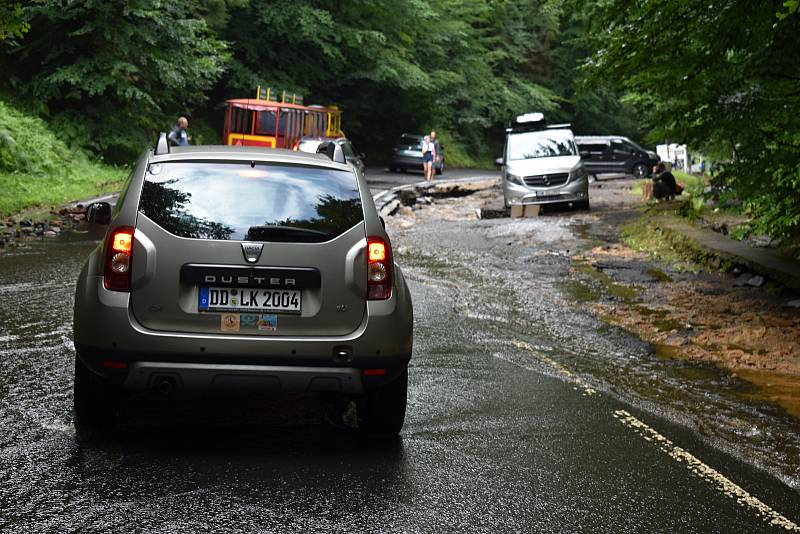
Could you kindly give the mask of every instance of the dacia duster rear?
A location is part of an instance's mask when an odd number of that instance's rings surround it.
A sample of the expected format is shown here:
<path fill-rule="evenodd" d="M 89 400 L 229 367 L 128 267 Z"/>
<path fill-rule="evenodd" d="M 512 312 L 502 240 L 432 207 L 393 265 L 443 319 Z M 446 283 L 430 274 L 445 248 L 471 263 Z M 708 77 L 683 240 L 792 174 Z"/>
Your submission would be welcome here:
<path fill-rule="evenodd" d="M 250 390 L 273 392 L 335 392 L 358 400 L 359 426 L 371 433 L 394 435 L 401 429 L 406 407 L 407 369 L 412 350 L 413 322 L 411 299 L 401 270 L 393 263 L 391 245 L 362 175 L 341 157 L 341 148 L 328 147 L 329 156 L 280 150 L 232 147 L 192 147 L 168 149 L 164 143 L 140 157 L 113 210 L 104 205 L 91 205 L 86 218 L 110 224 L 105 239 L 90 256 L 77 282 L 74 327 L 76 424 L 90 426 L 112 424 L 121 398 L 127 392 L 147 390 L 165 396 L 191 392 Z"/>

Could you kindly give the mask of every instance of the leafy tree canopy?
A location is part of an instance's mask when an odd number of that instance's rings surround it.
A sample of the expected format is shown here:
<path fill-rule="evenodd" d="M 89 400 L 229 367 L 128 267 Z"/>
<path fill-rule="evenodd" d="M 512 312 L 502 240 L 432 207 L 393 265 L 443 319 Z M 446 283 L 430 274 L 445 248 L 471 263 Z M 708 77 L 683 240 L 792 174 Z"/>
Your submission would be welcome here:
<path fill-rule="evenodd" d="M 32 0 L 25 6 L 25 19 L 31 29 L 21 43 L 0 59 L 0 69 L 11 74 L 5 84 L 25 94 L 30 100 L 44 103 L 61 131 L 69 138 L 75 139 L 116 159 L 128 160 L 163 126 L 164 114 L 173 115 L 201 102 L 221 74 L 228 57 L 225 44 L 214 36 L 204 19 L 194 16 L 187 3 L 156 0 L 85 0 L 77 3 L 58 0 Z"/>
<path fill-rule="evenodd" d="M 749 208 L 762 220 L 763 230 L 784 235 L 800 231 L 800 57 L 797 38 L 800 22 L 796 2 L 769 1 L 756 5 L 746 0 L 729 0 L 710 3 L 704 0 L 646 1 L 606 0 L 599 27 L 591 35 L 595 51 L 586 64 L 590 84 L 601 87 L 616 85 L 625 90 L 627 102 L 635 106 L 652 126 L 651 139 L 677 139 L 703 150 L 728 163 L 727 179 L 748 199 Z"/>

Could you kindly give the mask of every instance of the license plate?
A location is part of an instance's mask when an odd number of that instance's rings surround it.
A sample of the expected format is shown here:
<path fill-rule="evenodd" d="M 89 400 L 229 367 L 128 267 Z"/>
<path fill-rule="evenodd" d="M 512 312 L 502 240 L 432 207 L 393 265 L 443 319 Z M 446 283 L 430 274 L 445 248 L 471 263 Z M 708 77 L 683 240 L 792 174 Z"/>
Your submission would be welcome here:
<path fill-rule="evenodd" d="M 240 312 L 246 313 L 253 312 L 264 312 L 294 314 L 301 314 L 301 308 L 302 294 L 301 290 L 232 288 L 200 287 L 198 307 L 199 311 Z"/>

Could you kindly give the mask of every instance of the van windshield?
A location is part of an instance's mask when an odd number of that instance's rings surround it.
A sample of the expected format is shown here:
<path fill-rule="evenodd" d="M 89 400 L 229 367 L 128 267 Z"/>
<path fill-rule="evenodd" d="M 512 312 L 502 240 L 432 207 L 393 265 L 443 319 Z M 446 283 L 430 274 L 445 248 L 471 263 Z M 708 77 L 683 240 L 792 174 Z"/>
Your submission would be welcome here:
<path fill-rule="evenodd" d="M 543 130 L 510 134 L 507 139 L 507 161 L 520 160 L 550 157 L 578 155 L 572 131 L 558 130 Z"/>
<path fill-rule="evenodd" d="M 139 206 L 141 212 L 167 231 L 180 237 L 223 240 L 298 242 L 322 242 L 335 238 L 363 220 L 363 212 L 356 178 L 352 172 L 312 167 L 272 165 L 251 166 L 250 162 L 237 163 L 176 162 L 150 165 L 142 191 Z"/>

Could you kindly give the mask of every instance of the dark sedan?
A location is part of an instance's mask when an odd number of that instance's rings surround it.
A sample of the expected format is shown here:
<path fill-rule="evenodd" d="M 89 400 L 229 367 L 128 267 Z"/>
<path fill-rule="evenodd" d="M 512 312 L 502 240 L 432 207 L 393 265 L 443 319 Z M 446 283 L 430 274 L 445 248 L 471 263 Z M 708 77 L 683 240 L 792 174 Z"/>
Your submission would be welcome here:
<path fill-rule="evenodd" d="M 389 170 L 393 172 L 413 170 L 423 172 L 423 158 L 421 149 L 424 136 L 413 134 L 402 134 L 394 146 L 389 165 Z M 434 170 L 437 175 L 443 174 L 445 167 L 445 155 L 444 146 L 438 143 L 439 153 L 434 162 Z"/>

